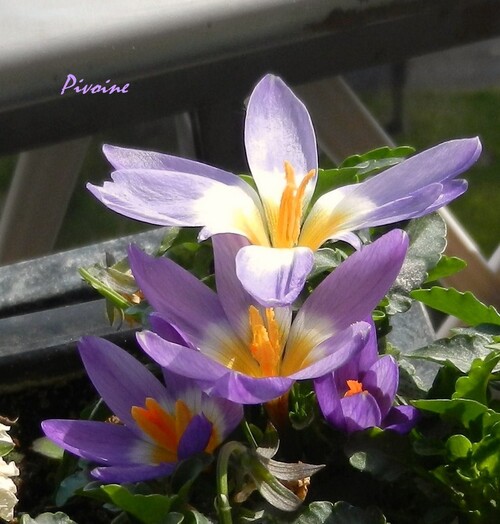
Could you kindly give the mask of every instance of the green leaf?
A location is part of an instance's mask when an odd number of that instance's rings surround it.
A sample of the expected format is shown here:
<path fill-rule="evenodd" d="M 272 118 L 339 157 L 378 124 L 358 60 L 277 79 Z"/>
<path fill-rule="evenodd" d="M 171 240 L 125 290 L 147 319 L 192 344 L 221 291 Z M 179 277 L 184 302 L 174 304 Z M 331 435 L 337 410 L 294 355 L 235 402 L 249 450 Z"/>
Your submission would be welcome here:
<path fill-rule="evenodd" d="M 321 196 L 330 191 L 339 187 L 352 184 L 357 182 L 356 177 L 358 170 L 358 168 L 336 168 L 324 170 L 319 168 L 318 173 L 317 182 L 315 188 L 310 204 L 311 205 Z"/>
<path fill-rule="evenodd" d="M 446 245 L 446 227 L 442 218 L 436 212 L 424 217 L 411 221 L 407 229 L 410 240 L 410 245 L 400 273 L 387 296 L 389 303 L 386 310 L 389 315 L 405 311 L 411 306 L 410 292 L 419 287 L 424 283 L 430 270 L 436 266 Z"/>
<path fill-rule="evenodd" d="M 475 359 L 467 376 L 459 378 L 456 383 L 456 391 L 451 398 L 463 398 L 475 400 L 483 404 L 488 405 L 487 393 L 488 385 L 491 373 L 500 360 L 500 353 L 494 352 L 488 355 L 484 360 L 479 359 Z"/>
<path fill-rule="evenodd" d="M 40 515 L 34 519 L 26 514 L 22 515 L 20 520 L 20 524 L 77 524 L 71 518 L 62 512 L 50 513 L 47 512 Z"/>
<path fill-rule="evenodd" d="M 308 277 L 309 280 L 326 271 L 330 271 L 346 259 L 345 253 L 341 250 L 327 247 L 318 249 L 314 254 L 314 266 Z"/>
<path fill-rule="evenodd" d="M 202 453 L 180 462 L 171 478 L 172 490 L 182 496 L 186 495 L 194 482 L 198 477 L 213 461 L 213 455 Z"/>
<path fill-rule="evenodd" d="M 409 360 L 416 359 L 421 359 L 441 364 L 450 363 L 464 373 L 468 372 L 474 360 L 478 358 L 483 360 L 491 351 L 488 347 L 491 338 L 481 334 L 477 333 L 475 335 L 463 334 L 456 335 L 450 338 L 437 340 L 428 346 L 420 348 L 404 357 Z"/>
<path fill-rule="evenodd" d="M 34 440 L 32 444 L 32 449 L 36 452 L 49 458 L 60 460 L 63 458 L 64 453 L 64 449 L 58 446 L 46 437 L 41 437 Z"/>
<path fill-rule="evenodd" d="M 457 434 L 451 436 L 446 443 L 446 449 L 448 456 L 451 461 L 461 460 L 468 457 L 472 450 L 472 444 L 468 438 L 461 434 Z"/>
<path fill-rule="evenodd" d="M 461 423 L 464 427 L 468 428 L 481 416 L 488 412 L 488 407 L 474 400 L 466 399 L 423 399 L 412 401 L 411 404 L 421 410 L 438 414 L 449 420 Z"/>
<path fill-rule="evenodd" d="M 383 146 L 362 154 L 358 154 L 347 157 L 340 165 L 339 168 L 348 167 L 359 167 L 372 161 L 387 160 L 392 161 L 395 163 L 400 163 L 406 157 L 415 152 L 414 148 L 410 146 L 399 146 L 395 148 L 391 148 L 387 146 Z"/>
<path fill-rule="evenodd" d="M 294 521 L 286 520 L 292 524 L 385 524 L 387 521 L 377 508 L 362 509 L 351 505 L 343 501 L 333 504 L 330 502 L 320 501 L 311 503 L 308 508 L 303 509 L 298 517 Z"/>
<path fill-rule="evenodd" d="M 168 227 L 162 239 L 159 247 L 157 251 L 157 256 L 161 256 L 165 254 L 174 244 L 179 235 L 181 228 L 177 227 Z"/>
<path fill-rule="evenodd" d="M 427 276 L 426 283 L 435 281 L 453 275 L 467 267 L 467 263 L 460 258 L 456 257 L 449 257 L 445 255 L 442 255 L 436 266 L 429 271 Z"/>
<path fill-rule="evenodd" d="M 91 488 L 84 489 L 81 494 L 101 501 L 106 503 L 110 503 L 123 510 L 139 520 L 143 524 L 165 524 L 165 518 L 169 514 L 172 504 L 176 497 L 168 497 L 156 494 L 146 495 L 132 493 L 123 486 L 115 484 L 110 484 L 91 489 Z"/>
<path fill-rule="evenodd" d="M 400 435 L 391 431 L 384 431 L 378 428 L 373 428 L 365 431 L 358 432 L 351 436 L 345 447 L 345 452 L 352 466 L 361 471 L 368 472 L 376 477 L 390 482 L 394 481 L 408 469 L 410 461 L 410 449 L 406 437 Z"/>
<path fill-rule="evenodd" d="M 500 422 L 497 422 L 491 429 L 489 433 L 479 442 L 474 451 L 473 458 L 476 462 L 478 470 L 485 471 L 493 478 L 498 478 L 500 475 Z"/>
<path fill-rule="evenodd" d="M 429 289 L 424 289 L 416 290 L 411 292 L 411 297 L 423 303 L 428 306 L 445 313 L 456 317 L 466 323 L 472 326 L 476 326 L 482 324 L 491 324 L 500 325 L 500 315 L 493 306 L 488 306 L 479 301 L 472 293 L 468 292 L 462 293 L 453 288 L 446 289 L 441 287 L 436 286 Z"/>

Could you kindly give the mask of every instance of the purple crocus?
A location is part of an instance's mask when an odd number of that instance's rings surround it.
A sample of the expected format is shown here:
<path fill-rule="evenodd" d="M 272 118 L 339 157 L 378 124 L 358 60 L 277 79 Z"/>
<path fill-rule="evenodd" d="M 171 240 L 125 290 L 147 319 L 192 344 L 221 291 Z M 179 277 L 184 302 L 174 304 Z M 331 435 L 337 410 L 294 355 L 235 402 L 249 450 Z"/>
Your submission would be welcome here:
<path fill-rule="evenodd" d="M 370 318 L 369 322 L 372 326 L 368 342 L 360 353 L 357 358 L 351 360 L 333 372 L 315 380 L 315 387 L 318 403 L 325 418 L 331 425 L 340 430 L 349 433 L 373 427 L 393 430 L 399 433 L 406 433 L 413 427 L 417 420 L 418 412 L 414 407 L 406 405 L 393 406 L 396 393 L 398 388 L 399 374 L 398 365 L 391 355 L 378 356 L 375 328 Z"/>
<path fill-rule="evenodd" d="M 47 420 L 42 423 L 42 428 L 48 438 L 69 452 L 101 465 L 91 471 L 94 477 L 105 482 L 132 482 L 150 479 L 170 474 L 178 461 L 200 452 L 212 452 L 238 424 L 243 416 L 243 407 L 223 399 L 210 398 L 184 378 L 166 374 L 167 390 L 156 377 L 128 353 L 110 342 L 94 337 L 85 337 L 79 343 L 78 348 L 86 370 L 95 387 L 113 413 L 118 417 L 120 423 L 74 420 Z"/>
<path fill-rule="evenodd" d="M 482 150 L 478 138 L 448 141 L 421 153 L 362 183 L 343 187 L 322 195 L 306 213 L 317 181 L 318 161 L 316 140 L 310 117 L 305 107 L 280 78 L 268 74 L 256 86 L 249 99 L 245 123 L 245 145 L 248 162 L 258 193 L 238 176 L 204 164 L 158 153 L 104 146 L 104 153 L 116 170 L 112 175 L 112 180 L 99 187 L 89 184 L 88 189 L 108 207 L 126 216 L 150 223 L 171 226 L 202 226 L 199 239 L 203 240 L 218 233 L 236 233 L 248 239 L 249 244 L 242 247 L 236 258 L 237 274 L 246 290 L 265 307 L 285 306 L 293 302 L 300 292 L 313 265 L 313 253 L 327 240 L 345 240 L 359 248 L 359 240 L 352 231 L 421 216 L 443 206 L 464 192 L 467 186 L 466 181 L 454 179 L 475 162 Z"/>
<path fill-rule="evenodd" d="M 246 292 L 236 276 L 235 255 L 247 241 L 241 235 L 215 235 L 213 239 L 217 294 L 170 259 L 150 257 L 132 245 L 129 251 L 129 261 L 138 285 L 156 312 L 151 319 L 154 331 L 138 333 L 138 342 L 149 356 L 172 372 L 196 380 L 214 395 L 247 404 L 266 402 L 285 394 L 295 380 L 318 378 L 344 364 L 365 345 L 370 327 L 364 320 L 385 294 L 399 272 L 407 250 L 408 240 L 404 231 L 394 230 L 352 255 L 322 282 L 306 300 L 291 322 L 291 307 L 264 308 Z"/>

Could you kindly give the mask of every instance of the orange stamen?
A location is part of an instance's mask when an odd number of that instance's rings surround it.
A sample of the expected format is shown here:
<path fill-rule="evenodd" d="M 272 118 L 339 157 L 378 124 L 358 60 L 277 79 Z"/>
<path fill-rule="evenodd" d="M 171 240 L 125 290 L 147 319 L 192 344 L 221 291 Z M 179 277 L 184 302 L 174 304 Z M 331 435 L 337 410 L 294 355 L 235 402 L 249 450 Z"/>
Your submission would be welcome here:
<path fill-rule="evenodd" d="M 285 162 L 284 166 L 285 170 L 286 185 L 281 198 L 276 229 L 273 241 L 274 247 L 281 248 L 287 248 L 292 247 L 297 244 L 299 236 L 303 209 L 303 200 L 307 183 L 314 177 L 315 173 L 314 169 L 308 172 L 304 177 L 297 188 L 294 171 L 290 163 Z"/>
<path fill-rule="evenodd" d="M 346 381 L 348 388 L 348 389 L 344 395 L 344 397 L 346 397 L 361 393 L 364 391 L 362 383 L 358 381 L 354 380 L 348 380 Z"/>
<path fill-rule="evenodd" d="M 252 337 L 249 347 L 251 353 L 253 357 L 259 364 L 263 376 L 277 376 L 278 374 L 281 357 L 281 346 L 278 326 L 275 317 L 274 308 L 266 308 L 265 311 L 266 322 L 265 324 L 258 309 L 253 306 L 249 306 L 249 321 Z"/>

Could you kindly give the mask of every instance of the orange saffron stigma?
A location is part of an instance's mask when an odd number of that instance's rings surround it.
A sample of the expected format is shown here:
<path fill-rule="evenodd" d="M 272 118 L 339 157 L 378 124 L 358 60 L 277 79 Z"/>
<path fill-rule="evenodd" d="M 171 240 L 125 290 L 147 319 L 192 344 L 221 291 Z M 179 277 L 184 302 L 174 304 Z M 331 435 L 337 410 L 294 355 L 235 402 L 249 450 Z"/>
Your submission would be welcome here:
<path fill-rule="evenodd" d="M 252 339 L 249 346 L 250 351 L 253 357 L 259 364 L 263 376 L 277 376 L 278 374 L 281 356 L 281 347 L 279 329 L 275 317 L 274 308 L 265 308 L 265 323 L 258 309 L 253 306 L 249 306 L 249 322 L 251 331 Z"/>
<path fill-rule="evenodd" d="M 364 391 L 362 383 L 358 381 L 354 380 L 348 380 L 346 381 L 348 388 L 348 389 L 344 395 L 344 397 L 346 397 L 361 393 Z"/>
<path fill-rule="evenodd" d="M 303 200 L 307 183 L 314 177 L 315 173 L 314 169 L 308 172 L 297 187 L 294 171 L 290 163 L 285 161 L 284 167 L 285 169 L 286 185 L 281 198 L 275 234 L 273 240 L 274 247 L 279 248 L 290 248 L 297 244 L 300 232 L 300 224 L 301 226 Z"/>

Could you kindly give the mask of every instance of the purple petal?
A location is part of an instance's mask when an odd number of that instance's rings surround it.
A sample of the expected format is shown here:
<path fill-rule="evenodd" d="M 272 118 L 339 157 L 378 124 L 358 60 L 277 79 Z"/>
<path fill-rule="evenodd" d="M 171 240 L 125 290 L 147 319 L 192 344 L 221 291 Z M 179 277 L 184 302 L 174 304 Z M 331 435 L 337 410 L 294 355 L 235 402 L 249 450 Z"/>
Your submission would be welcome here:
<path fill-rule="evenodd" d="M 179 441 L 177 452 L 179 459 L 183 460 L 198 453 L 200 453 L 204 451 L 209 441 L 211 435 L 213 424 L 202 414 L 194 416 L 189 423 Z"/>
<path fill-rule="evenodd" d="M 94 478 L 106 483 L 121 483 L 145 481 L 169 475 L 175 470 L 176 463 L 163 463 L 158 465 L 140 466 L 122 466 L 100 467 L 94 469 L 90 472 Z"/>
<path fill-rule="evenodd" d="M 204 342 L 207 330 L 212 325 L 231 331 L 223 309 L 217 296 L 214 292 L 186 270 L 167 258 L 158 258 L 147 255 L 132 244 L 129 249 L 129 261 L 134 276 L 140 288 L 153 308 L 181 332 L 196 346 L 201 346 Z"/>
<path fill-rule="evenodd" d="M 325 338 L 336 331 L 343 329 L 352 323 L 369 317 L 372 311 L 384 296 L 394 281 L 399 272 L 405 257 L 408 246 L 408 237 L 402 230 L 393 230 L 350 256 L 329 275 L 323 281 L 308 298 L 298 312 L 292 327 L 290 336 L 304 326 L 317 326 L 325 331 Z"/>
<path fill-rule="evenodd" d="M 176 374 L 199 381 L 204 381 L 211 383 L 220 378 L 228 372 L 228 368 L 211 359 L 199 351 L 180 346 L 165 340 L 152 332 L 145 331 L 137 334 L 137 340 L 144 351 L 161 366 L 166 368 Z"/>
<path fill-rule="evenodd" d="M 127 426 L 137 434 L 141 434 L 130 412 L 132 406 L 143 406 L 146 398 L 151 397 L 160 402 L 170 403 L 171 399 L 163 385 L 140 363 L 128 353 L 110 342 L 96 337 L 83 337 L 77 346 L 88 375 L 96 389 L 112 412 Z"/>
<path fill-rule="evenodd" d="M 377 401 L 380 409 L 382 418 L 384 418 L 389 411 L 393 403 L 397 391 L 399 380 L 399 371 L 398 366 L 393 357 L 389 355 L 385 355 L 377 360 L 367 371 L 363 377 L 362 381 L 364 388 L 368 390 Z"/>
<path fill-rule="evenodd" d="M 309 353 L 306 361 L 309 365 L 305 367 L 299 367 L 299 371 L 288 373 L 295 365 L 288 362 L 296 359 L 293 356 L 295 346 L 291 343 L 282 365 L 283 373 L 296 380 L 309 379 L 317 378 L 329 373 L 348 362 L 350 359 L 355 358 L 367 343 L 370 327 L 367 323 L 358 322 L 339 332 L 323 342 Z"/>
<path fill-rule="evenodd" d="M 340 401 L 345 422 L 345 430 L 349 433 L 373 427 L 378 427 L 381 423 L 381 414 L 376 400 L 367 392 L 363 392 L 342 398 Z"/>
<path fill-rule="evenodd" d="M 215 235 L 212 240 L 214 254 L 215 274 L 217 290 L 217 294 L 223 309 L 230 323 L 236 334 L 243 340 L 247 340 L 250 335 L 250 328 L 248 316 L 249 307 L 254 304 L 254 300 L 243 287 L 236 274 L 236 264 L 235 259 L 238 252 L 244 247 L 249 245 L 249 242 L 243 237 L 239 235 L 225 234 L 221 235 Z"/>
<path fill-rule="evenodd" d="M 42 423 L 42 428 L 47 437 L 62 448 L 82 458 L 102 464 L 128 465 L 148 462 L 153 450 L 152 445 L 137 438 L 133 432 L 125 426 L 102 422 L 78 420 L 47 420 Z"/>
<path fill-rule="evenodd" d="M 289 162 L 294 169 L 298 184 L 309 171 L 314 169 L 317 174 L 318 162 L 315 134 L 310 117 L 304 105 L 285 84 L 280 78 L 267 74 L 256 86 L 249 99 L 245 124 L 245 144 L 249 166 L 263 201 L 272 200 L 278 204 L 285 184 L 284 161 Z M 308 185 L 304 201 L 304 208 L 306 208 L 316 182 L 316 175 Z"/>
<path fill-rule="evenodd" d="M 261 246 L 249 246 L 241 248 L 236 257 L 236 269 L 237 275 L 244 288 L 264 307 L 289 306 L 297 297 L 302 290 L 306 279 L 314 264 L 314 256 L 312 251 L 308 248 L 301 247 L 286 249 L 269 248 Z"/>
<path fill-rule="evenodd" d="M 216 381 L 210 391 L 211 395 L 218 396 L 242 404 L 257 404 L 269 401 L 279 397 L 288 391 L 293 384 L 294 380 L 289 377 L 271 377 L 257 378 L 245 375 L 237 372 L 230 371 Z"/>
<path fill-rule="evenodd" d="M 192 348 L 195 348 L 180 331 L 157 312 L 154 312 L 149 315 L 148 320 L 152 330 L 162 338 L 176 344 Z"/>
<path fill-rule="evenodd" d="M 235 403 L 223 398 L 217 398 L 202 394 L 201 401 L 201 411 L 213 425 L 216 431 L 220 441 L 222 441 L 236 428 L 241 421 L 244 415 L 243 405 Z"/>
<path fill-rule="evenodd" d="M 429 207 L 425 210 L 425 214 L 430 213 L 446 205 L 461 195 L 467 190 L 468 184 L 466 180 L 459 179 L 459 180 L 444 181 L 442 192 L 438 199 Z M 415 218 L 422 215 L 415 215 L 414 219 Z"/>
<path fill-rule="evenodd" d="M 333 426 L 341 431 L 345 431 L 346 426 L 340 402 L 341 397 L 332 374 L 331 373 L 314 380 L 314 387 L 319 406 L 325 419 Z"/>
<path fill-rule="evenodd" d="M 416 424 L 420 416 L 418 410 L 412 406 L 403 405 L 405 406 L 401 406 L 393 407 L 383 421 L 383 428 L 395 431 L 401 434 L 409 432 Z"/>

